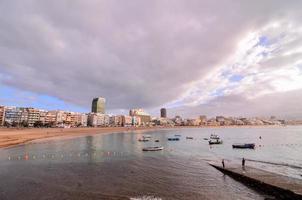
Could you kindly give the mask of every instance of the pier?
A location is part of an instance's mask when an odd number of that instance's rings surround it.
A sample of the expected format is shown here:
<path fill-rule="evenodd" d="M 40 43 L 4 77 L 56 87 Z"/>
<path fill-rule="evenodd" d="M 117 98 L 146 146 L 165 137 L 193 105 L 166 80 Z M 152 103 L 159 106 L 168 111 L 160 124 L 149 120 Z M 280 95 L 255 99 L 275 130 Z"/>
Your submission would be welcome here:
<path fill-rule="evenodd" d="M 251 187 L 273 196 L 277 199 L 302 199 L 302 180 L 289 177 L 269 172 L 263 170 L 245 166 L 244 169 L 239 165 L 234 165 L 223 167 L 217 164 L 209 163 L 212 166 L 223 173 Z"/>

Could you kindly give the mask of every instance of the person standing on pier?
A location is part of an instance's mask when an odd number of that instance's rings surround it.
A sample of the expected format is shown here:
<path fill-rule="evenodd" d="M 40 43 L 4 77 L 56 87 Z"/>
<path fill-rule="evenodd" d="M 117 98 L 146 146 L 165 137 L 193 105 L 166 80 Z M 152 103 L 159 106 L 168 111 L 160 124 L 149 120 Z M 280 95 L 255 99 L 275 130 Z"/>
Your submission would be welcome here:
<path fill-rule="evenodd" d="M 225 167 L 224 158 L 223 160 L 222 158 L 222 165 L 224 169 Z"/>
<path fill-rule="evenodd" d="M 242 162 L 242 168 L 245 169 L 245 159 L 243 157 Z"/>

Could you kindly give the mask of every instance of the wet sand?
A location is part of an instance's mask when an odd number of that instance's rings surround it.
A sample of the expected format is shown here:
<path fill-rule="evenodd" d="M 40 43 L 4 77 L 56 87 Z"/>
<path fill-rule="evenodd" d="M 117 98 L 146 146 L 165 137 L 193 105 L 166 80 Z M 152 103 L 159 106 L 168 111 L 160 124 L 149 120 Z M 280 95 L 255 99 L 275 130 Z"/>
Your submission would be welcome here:
<path fill-rule="evenodd" d="M 109 127 L 95 128 L 88 127 L 84 128 L 22 128 L 18 129 L 8 128 L 0 128 L 0 148 L 16 146 L 22 144 L 29 142 L 38 141 L 48 139 L 58 139 L 83 136 L 89 135 L 100 134 L 105 134 L 117 132 L 134 131 L 145 130 L 164 129 L 161 127 L 152 128 L 144 127 L 138 127 L 140 128 L 134 127 Z"/>

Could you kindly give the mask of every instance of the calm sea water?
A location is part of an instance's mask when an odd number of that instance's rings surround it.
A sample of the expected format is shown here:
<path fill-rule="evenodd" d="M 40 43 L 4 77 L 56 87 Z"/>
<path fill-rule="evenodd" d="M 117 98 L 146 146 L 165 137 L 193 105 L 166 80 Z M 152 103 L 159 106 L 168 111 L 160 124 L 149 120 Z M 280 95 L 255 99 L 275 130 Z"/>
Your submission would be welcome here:
<path fill-rule="evenodd" d="M 104 135 L 98 135 L 60 140 L 52 140 L 0 150 L 0 199 L 264 199 L 265 195 L 253 190 L 221 173 L 207 164 L 208 161 L 226 159 L 226 164 L 239 164 L 242 157 L 248 159 L 246 164 L 296 178 L 302 178 L 302 126 L 291 126 L 293 127 L 263 128 L 224 128 L 180 129 L 119 133 Z M 258 147 L 254 150 L 240 150 L 232 149 L 231 145 L 237 142 L 254 142 Z M 220 135 L 223 140 L 223 144 L 210 146 L 203 138 L 208 137 L 213 133 Z M 163 145 L 165 150 L 158 152 L 142 152 L 142 147 Z M 149 135 L 153 138 L 148 142 L 143 143 L 136 141 L 143 135 Z M 167 141 L 168 137 L 176 135 L 180 134 L 180 141 Z M 187 140 L 185 136 L 192 136 L 194 140 Z M 154 139 L 159 139 L 160 143 L 155 143 Z"/>

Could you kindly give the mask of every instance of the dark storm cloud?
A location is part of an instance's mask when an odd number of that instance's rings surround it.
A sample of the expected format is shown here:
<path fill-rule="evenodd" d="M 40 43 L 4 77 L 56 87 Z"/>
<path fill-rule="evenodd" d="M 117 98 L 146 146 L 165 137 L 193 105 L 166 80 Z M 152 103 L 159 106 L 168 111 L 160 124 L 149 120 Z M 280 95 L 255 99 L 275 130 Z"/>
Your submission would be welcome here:
<path fill-rule="evenodd" d="M 247 33 L 260 27 L 269 21 L 281 18 L 297 20 L 300 16 L 301 1 L 245 1 L 122 1 L 78 1 L 74 0 L 48 1 L 31 0 L 25 1 L 15 1 L 5 0 L 0 2 L 0 65 L 1 83 L 21 89 L 57 97 L 65 101 L 89 108 L 91 99 L 96 96 L 102 96 L 107 99 L 109 108 L 114 109 L 137 107 L 153 108 L 172 101 L 188 90 L 193 82 L 199 80 L 217 66 L 221 64 L 236 50 L 237 42 Z"/>

